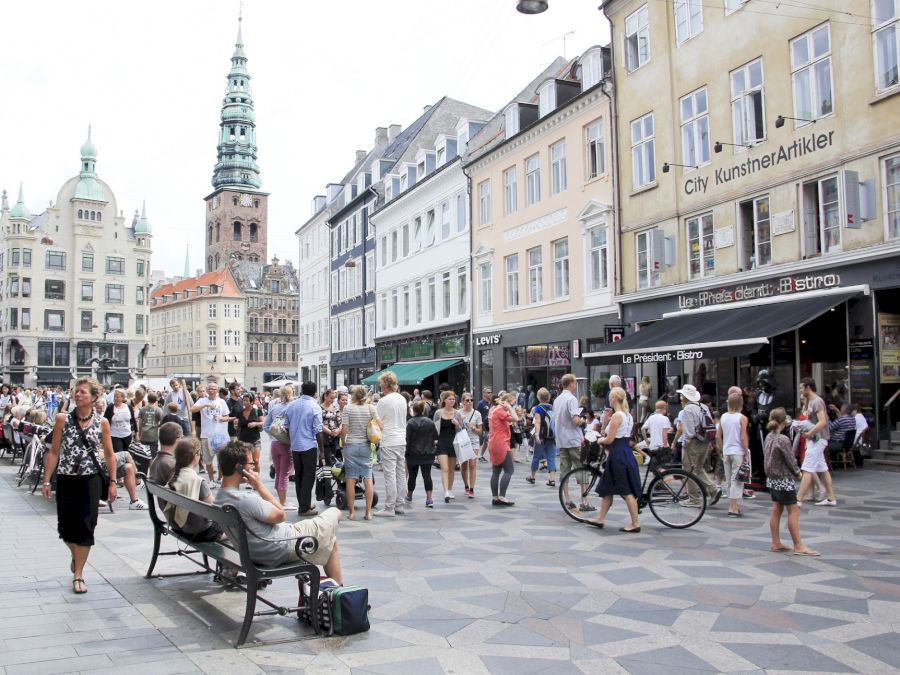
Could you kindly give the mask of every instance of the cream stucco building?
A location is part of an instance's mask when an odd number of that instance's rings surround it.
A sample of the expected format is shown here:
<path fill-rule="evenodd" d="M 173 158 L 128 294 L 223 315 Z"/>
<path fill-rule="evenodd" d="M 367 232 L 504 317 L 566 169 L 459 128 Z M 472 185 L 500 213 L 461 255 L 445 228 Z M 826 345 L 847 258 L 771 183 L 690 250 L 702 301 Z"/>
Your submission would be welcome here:
<path fill-rule="evenodd" d="M 556 60 L 470 140 L 464 161 L 471 185 L 473 248 L 473 384 L 477 390 L 491 385 L 495 390 L 523 387 L 558 389 L 558 379 L 568 371 L 586 379 L 589 374 L 580 353 L 606 342 L 606 335 L 619 324 L 613 304 L 614 235 L 613 226 L 613 173 L 610 140 L 609 57 L 607 48 L 595 47 L 574 61 Z"/>
<path fill-rule="evenodd" d="M 70 386 L 75 378 L 85 375 L 98 376 L 105 384 L 124 383 L 143 375 L 148 347 L 148 321 L 152 232 L 145 212 L 128 222 L 118 207 L 114 192 L 96 173 L 97 149 L 89 134 L 81 149 L 80 173 L 62 184 L 55 202 L 36 216 L 27 209 L 20 187 L 18 202 L 10 208 L 4 190 L 0 224 L 0 373 L 4 381 L 27 386 Z"/>
<path fill-rule="evenodd" d="M 186 380 L 189 386 L 215 381 L 221 386 L 236 380 L 243 383 L 246 303 L 232 275 L 230 267 L 166 284 L 153 289 L 150 312 L 150 323 L 152 350 L 147 370 L 147 377 L 167 379 L 173 377 Z"/>
<path fill-rule="evenodd" d="M 616 289 L 628 330 L 645 327 L 616 346 L 602 349 L 588 361 L 611 363 L 630 376 L 649 375 L 655 395 L 690 381 L 721 404 L 729 384 L 753 389 L 760 370 L 768 370 L 778 382 L 776 401 L 794 408 L 798 378 L 813 375 L 829 399 L 858 401 L 872 415 L 900 384 L 900 361 L 892 348 L 879 345 L 879 327 L 900 325 L 900 274 L 900 95 L 898 79 L 898 4 L 852 0 L 826 0 L 816 4 L 749 3 L 745 0 L 656 2 L 643 0 L 606 0 L 601 7 L 611 21 L 619 166 L 618 220 L 621 237 L 620 279 Z"/>

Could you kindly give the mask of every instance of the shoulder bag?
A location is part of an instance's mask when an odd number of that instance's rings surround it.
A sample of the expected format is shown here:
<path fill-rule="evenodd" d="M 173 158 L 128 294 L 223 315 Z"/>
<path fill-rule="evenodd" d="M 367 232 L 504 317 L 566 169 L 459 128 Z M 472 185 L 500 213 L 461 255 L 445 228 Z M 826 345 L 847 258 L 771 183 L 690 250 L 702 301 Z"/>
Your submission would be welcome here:
<path fill-rule="evenodd" d="M 71 423 L 74 425 L 80 436 L 83 445 L 96 469 L 101 481 L 101 491 L 100 489 L 101 498 L 105 500 L 109 493 L 111 481 L 109 472 L 102 467 L 97 459 L 96 449 L 89 444 L 84 431 L 79 424 L 75 410 L 74 409 L 70 415 Z"/>
<path fill-rule="evenodd" d="M 382 429 L 378 426 L 374 409 L 370 404 L 369 408 L 370 418 L 367 424 L 367 437 L 369 441 L 374 444 L 380 443 L 382 436 Z"/>

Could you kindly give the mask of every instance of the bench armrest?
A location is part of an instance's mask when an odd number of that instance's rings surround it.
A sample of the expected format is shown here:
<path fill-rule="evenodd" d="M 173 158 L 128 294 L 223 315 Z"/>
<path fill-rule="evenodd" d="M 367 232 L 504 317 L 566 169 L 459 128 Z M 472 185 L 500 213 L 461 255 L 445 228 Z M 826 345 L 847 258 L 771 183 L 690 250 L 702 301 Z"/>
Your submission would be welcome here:
<path fill-rule="evenodd" d="M 298 537 L 278 538 L 271 538 L 261 537 L 248 528 L 244 531 L 248 537 L 252 537 L 256 539 L 268 542 L 276 542 L 293 541 L 295 551 L 298 557 L 302 558 L 304 554 L 308 555 L 314 553 L 318 550 L 319 544 L 317 540 L 312 536 L 306 535 Z"/>

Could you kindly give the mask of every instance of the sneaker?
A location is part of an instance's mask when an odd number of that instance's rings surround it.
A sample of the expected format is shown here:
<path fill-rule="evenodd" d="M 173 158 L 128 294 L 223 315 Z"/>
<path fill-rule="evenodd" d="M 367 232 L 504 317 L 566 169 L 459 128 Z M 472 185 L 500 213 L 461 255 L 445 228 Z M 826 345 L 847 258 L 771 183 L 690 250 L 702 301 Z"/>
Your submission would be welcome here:
<path fill-rule="evenodd" d="M 98 500 L 98 506 L 101 508 L 107 508 L 108 506 L 108 502 L 105 500 Z"/>
<path fill-rule="evenodd" d="M 455 500 L 455 496 L 451 490 L 450 492 L 446 493 L 449 495 L 449 499 L 451 500 Z"/>
<path fill-rule="evenodd" d="M 756 495 L 754 491 L 752 490 L 744 490 L 743 493 L 743 498 L 746 499 L 755 499 Z"/>
<path fill-rule="evenodd" d="M 723 492 L 721 488 L 717 488 L 715 492 L 710 496 L 709 506 L 713 506 L 722 498 Z"/>
<path fill-rule="evenodd" d="M 425 504 L 426 508 L 433 508 L 434 504 L 432 499 L 428 498 L 430 499 L 426 499 Z"/>
<path fill-rule="evenodd" d="M 129 510 L 144 510 L 148 508 L 145 502 L 140 499 L 136 499 L 129 504 Z"/>
<path fill-rule="evenodd" d="M 830 506 L 832 507 L 837 505 L 837 501 L 835 500 L 830 500 L 826 498 L 822 500 L 817 502 L 816 503 L 817 506 Z"/>
<path fill-rule="evenodd" d="M 449 492 L 445 492 L 444 497 L 444 501 L 445 503 L 449 503 L 451 499 L 451 497 Z"/>
<path fill-rule="evenodd" d="M 311 507 L 311 508 L 307 510 L 300 513 L 301 516 L 313 516 L 318 515 L 318 511 L 316 507 Z"/>
<path fill-rule="evenodd" d="M 690 508 L 702 508 L 702 503 L 699 501 L 693 501 L 689 500 L 682 503 L 682 506 Z"/>
<path fill-rule="evenodd" d="M 465 491 L 466 496 L 471 499 L 474 499 L 475 495 L 474 494 L 474 490 L 471 488 L 466 488 Z"/>
<path fill-rule="evenodd" d="M 480 456 L 478 459 L 479 462 L 486 463 L 488 462 L 488 459 L 483 456 Z"/>
<path fill-rule="evenodd" d="M 274 480 L 276 476 L 276 470 L 274 464 L 270 464 L 269 471 L 269 477 Z"/>
<path fill-rule="evenodd" d="M 208 486 L 210 490 L 215 490 L 219 488 L 220 486 L 218 482 L 214 480 L 210 481 L 208 481 Z"/>
<path fill-rule="evenodd" d="M 408 495 L 405 496 L 405 500 L 407 504 L 411 504 L 413 499 L 412 497 L 413 496 L 408 494 Z"/>
<path fill-rule="evenodd" d="M 395 517 L 395 511 L 393 510 L 383 509 L 374 513 L 375 516 L 380 517 Z"/>
<path fill-rule="evenodd" d="M 293 511 L 297 510 L 298 506 L 295 504 L 289 503 L 286 503 L 281 506 L 282 510 L 287 511 Z"/>

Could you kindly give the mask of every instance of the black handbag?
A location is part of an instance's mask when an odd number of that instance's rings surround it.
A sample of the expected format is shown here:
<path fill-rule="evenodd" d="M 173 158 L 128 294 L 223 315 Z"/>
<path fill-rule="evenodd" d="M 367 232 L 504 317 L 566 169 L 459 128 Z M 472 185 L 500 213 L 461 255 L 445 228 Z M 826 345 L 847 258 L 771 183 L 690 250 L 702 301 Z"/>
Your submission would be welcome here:
<path fill-rule="evenodd" d="M 76 411 L 73 409 L 70 415 L 72 423 L 78 431 L 83 445 L 96 469 L 101 481 L 101 499 L 107 499 L 111 482 L 109 471 L 103 469 L 98 460 L 96 453 L 96 448 L 91 447 L 88 442 L 86 436 L 77 419 Z"/>

